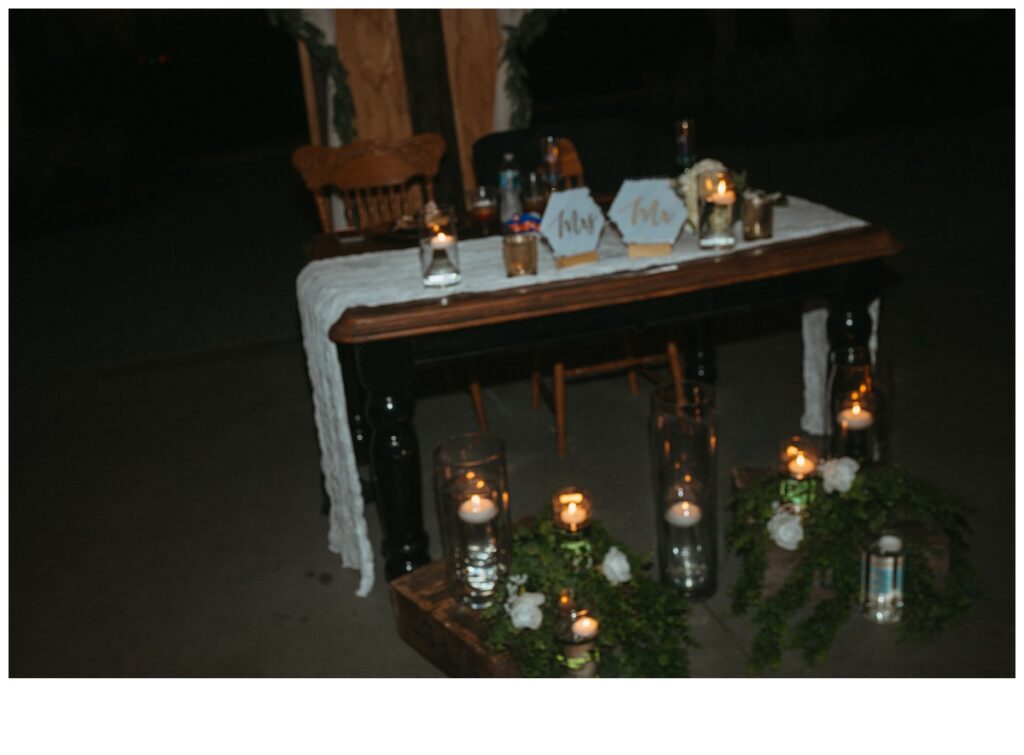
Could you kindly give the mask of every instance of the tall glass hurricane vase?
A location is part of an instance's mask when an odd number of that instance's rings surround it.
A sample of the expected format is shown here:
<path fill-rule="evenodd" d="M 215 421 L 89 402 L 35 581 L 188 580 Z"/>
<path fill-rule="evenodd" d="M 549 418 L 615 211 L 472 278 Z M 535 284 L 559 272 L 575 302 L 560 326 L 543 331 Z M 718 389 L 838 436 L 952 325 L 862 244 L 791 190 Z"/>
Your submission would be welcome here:
<path fill-rule="evenodd" d="M 509 498 L 504 444 L 496 436 L 479 433 L 469 433 L 450 437 L 440 444 L 435 451 L 435 492 L 449 584 L 460 601 L 473 609 L 483 609 L 492 605 L 507 571 L 510 536 Z"/>
<path fill-rule="evenodd" d="M 714 594 L 717 586 L 717 538 L 715 482 L 715 451 L 716 443 L 713 388 L 705 383 L 686 381 L 678 386 L 672 384 L 659 387 L 652 393 L 651 432 L 655 498 L 655 511 L 660 577 L 663 582 L 676 588 L 687 598 L 704 599 Z"/>

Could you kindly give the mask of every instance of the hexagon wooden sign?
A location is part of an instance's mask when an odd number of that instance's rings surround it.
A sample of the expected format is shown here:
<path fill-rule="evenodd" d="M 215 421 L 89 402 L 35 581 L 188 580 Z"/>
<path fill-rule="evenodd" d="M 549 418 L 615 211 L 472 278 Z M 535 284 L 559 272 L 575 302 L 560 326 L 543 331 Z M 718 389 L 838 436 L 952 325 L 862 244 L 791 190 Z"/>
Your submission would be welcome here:
<path fill-rule="evenodd" d="M 605 223 L 604 215 L 591 196 L 588 188 L 582 187 L 554 192 L 550 195 L 541 223 L 541 232 L 553 250 L 556 266 L 562 268 L 578 264 L 597 261 L 597 248 Z"/>
<path fill-rule="evenodd" d="M 610 207 L 609 217 L 615 224 L 628 246 L 630 257 L 662 256 L 669 253 L 685 222 L 687 214 L 684 203 L 671 186 L 670 179 L 664 178 L 625 180 Z"/>

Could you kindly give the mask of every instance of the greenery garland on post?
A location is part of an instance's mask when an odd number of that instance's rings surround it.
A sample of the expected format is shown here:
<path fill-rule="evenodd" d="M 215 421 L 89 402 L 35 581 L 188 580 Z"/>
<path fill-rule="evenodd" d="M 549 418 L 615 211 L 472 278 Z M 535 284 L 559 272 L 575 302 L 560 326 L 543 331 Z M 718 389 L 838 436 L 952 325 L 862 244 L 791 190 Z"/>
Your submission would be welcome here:
<path fill-rule="evenodd" d="M 525 64 L 525 57 L 528 49 L 546 31 L 549 19 L 560 10 L 535 9 L 526 12 L 517 26 L 508 25 L 502 26 L 507 36 L 501 60 L 507 67 L 505 90 L 509 97 L 513 107 L 510 117 L 511 128 L 523 128 L 529 126 L 532 115 L 532 102 L 528 88 L 528 76 Z"/>
<path fill-rule="evenodd" d="M 567 537 L 546 518 L 536 524 L 521 524 L 515 530 L 507 585 L 509 601 L 502 599 L 482 614 L 483 635 L 490 651 L 509 650 L 522 677 L 557 677 L 565 675 L 564 646 L 557 636 L 559 594 L 562 589 L 573 589 L 577 605 L 587 608 L 601 623 L 596 643 L 600 677 L 671 677 L 688 675 L 688 648 L 695 645 L 688 628 L 688 603 L 670 588 L 637 572 L 652 566 L 613 540 L 601 523 L 593 522 L 585 539 Z M 513 599 L 519 595 L 529 599 L 538 623 L 536 629 L 514 627 L 511 617 Z M 604 568 L 610 551 L 615 573 L 608 577 Z M 543 604 L 535 606 L 536 594 L 543 594 Z M 628 570 L 622 558 L 628 559 Z"/>
<path fill-rule="evenodd" d="M 300 10 L 269 10 L 268 17 L 271 25 L 283 27 L 295 39 L 304 41 L 308 49 L 312 60 L 319 70 L 324 71 L 334 84 L 333 109 L 333 126 L 343 145 L 349 143 L 357 139 L 358 135 L 355 125 L 355 110 L 351 92 L 347 82 L 348 74 L 339 57 L 336 47 L 326 43 L 323 31 L 312 23 L 304 19 Z"/>
<path fill-rule="evenodd" d="M 779 590 L 767 598 L 763 595 L 769 548 L 775 548 L 767 529 L 780 495 L 779 476 L 768 475 L 737 489 L 733 502 L 733 517 L 725 533 L 726 542 L 742 559 L 741 572 L 731 591 L 733 612 L 739 614 L 751 613 L 756 632 L 748 669 L 752 674 L 779 666 L 783 648 L 800 649 L 809 666 L 824 660 L 838 631 L 859 603 L 862 550 L 870 537 L 888 529 L 902 534 L 905 557 L 904 604 L 899 630 L 902 640 L 921 640 L 930 637 L 961 618 L 977 596 L 976 580 L 968 559 L 968 511 L 962 503 L 932 485 L 896 467 L 878 466 L 861 469 L 846 492 L 826 492 L 821 477 L 808 479 L 810 501 L 801 520 L 804 535 L 797 548 L 798 560 Z M 919 534 L 939 531 L 949 538 L 950 557 L 946 588 L 939 591 Z M 797 614 L 807 605 L 814 581 L 824 574 L 831 574 L 833 595 L 815 604 L 809 613 L 790 627 Z"/>

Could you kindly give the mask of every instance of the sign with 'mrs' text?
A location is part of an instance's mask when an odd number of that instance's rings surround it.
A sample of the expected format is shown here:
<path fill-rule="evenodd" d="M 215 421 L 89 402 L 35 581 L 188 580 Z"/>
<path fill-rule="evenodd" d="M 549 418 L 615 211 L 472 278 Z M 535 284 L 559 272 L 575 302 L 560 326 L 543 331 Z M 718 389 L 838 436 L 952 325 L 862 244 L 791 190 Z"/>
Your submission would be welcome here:
<path fill-rule="evenodd" d="M 632 245 L 673 244 L 678 236 L 686 219 L 687 213 L 684 203 L 673 189 L 668 178 L 624 180 L 610 208 L 609 217 L 615 224 L 625 242 Z"/>
<path fill-rule="evenodd" d="M 584 187 L 552 192 L 544 212 L 541 224 L 541 232 L 551 247 L 556 260 L 592 253 L 596 260 L 596 251 L 605 222 L 604 216 L 600 208 L 591 197 L 589 189 Z"/>

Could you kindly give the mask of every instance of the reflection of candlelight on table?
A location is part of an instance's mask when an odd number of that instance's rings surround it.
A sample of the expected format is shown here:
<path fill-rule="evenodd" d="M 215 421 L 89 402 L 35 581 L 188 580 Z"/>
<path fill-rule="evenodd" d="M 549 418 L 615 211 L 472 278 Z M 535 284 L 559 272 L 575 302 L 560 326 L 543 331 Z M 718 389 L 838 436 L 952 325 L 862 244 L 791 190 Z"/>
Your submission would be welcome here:
<path fill-rule="evenodd" d="M 849 430 L 863 430 L 874 424 L 874 417 L 872 412 L 863 408 L 859 402 L 855 401 L 851 407 L 840 411 L 837 416 L 837 420 L 842 428 Z"/>

